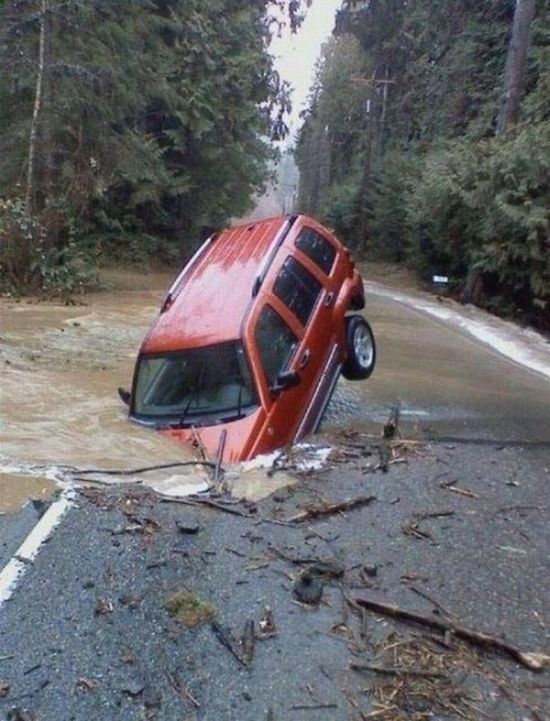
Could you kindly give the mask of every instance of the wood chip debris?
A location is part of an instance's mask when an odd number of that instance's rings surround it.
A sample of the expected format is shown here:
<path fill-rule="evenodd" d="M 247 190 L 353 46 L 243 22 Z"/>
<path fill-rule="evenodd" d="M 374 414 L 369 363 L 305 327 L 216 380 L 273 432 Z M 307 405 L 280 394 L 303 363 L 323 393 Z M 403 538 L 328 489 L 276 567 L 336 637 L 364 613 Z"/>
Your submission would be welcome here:
<path fill-rule="evenodd" d="M 355 599 L 355 603 L 376 612 L 404 621 L 409 621 L 436 629 L 443 633 L 447 632 L 480 648 L 497 651 L 504 653 L 531 670 L 538 671 L 550 665 L 550 655 L 537 652 L 525 652 L 502 639 L 492 635 L 462 626 L 452 621 L 432 618 L 403 609 L 397 606 L 383 603 L 370 599 L 359 597 Z"/>

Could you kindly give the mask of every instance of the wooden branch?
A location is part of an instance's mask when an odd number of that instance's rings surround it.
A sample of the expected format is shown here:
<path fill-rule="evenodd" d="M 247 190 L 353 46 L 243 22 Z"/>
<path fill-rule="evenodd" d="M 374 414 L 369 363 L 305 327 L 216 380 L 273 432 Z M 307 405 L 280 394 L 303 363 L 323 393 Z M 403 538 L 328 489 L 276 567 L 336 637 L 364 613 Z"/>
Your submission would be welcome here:
<path fill-rule="evenodd" d="M 215 635 L 223 646 L 233 655 L 240 665 L 249 670 L 249 668 L 247 664 L 235 649 L 231 641 L 220 625 L 216 621 L 212 621 L 210 625 Z"/>
<path fill-rule="evenodd" d="M 328 516 L 344 512 L 368 505 L 373 501 L 376 500 L 376 496 L 366 496 L 353 499 L 348 499 L 342 502 L 318 507 L 308 508 L 304 511 L 286 520 L 287 523 L 300 523 L 317 518 Z"/>
<path fill-rule="evenodd" d="M 499 651 L 509 656 L 531 670 L 541 670 L 550 664 L 550 655 L 536 652 L 524 652 L 500 638 L 461 626 L 451 621 L 431 618 L 417 613 L 402 609 L 395 605 L 386 604 L 365 598 L 356 598 L 355 602 L 361 606 L 382 614 L 404 621 L 409 621 L 438 630 L 444 633 L 450 632 L 457 637 L 479 647 Z"/>
<path fill-rule="evenodd" d="M 255 629 L 254 620 L 248 619 L 245 624 L 244 631 L 241 641 L 242 652 L 241 657 L 244 663 L 247 667 L 250 666 L 254 656 L 255 648 Z"/>
<path fill-rule="evenodd" d="M 183 681 L 174 674 L 167 669 L 165 669 L 166 674 L 169 681 L 172 686 L 176 692 L 179 696 L 188 700 L 196 707 L 194 708 L 200 708 L 201 705 L 198 701 L 192 694 L 189 689 Z"/>
<path fill-rule="evenodd" d="M 182 498 L 163 496 L 161 494 L 157 494 L 162 503 L 172 503 L 197 507 L 205 506 L 233 515 L 235 515 L 246 518 L 257 518 L 253 514 L 242 511 L 231 506 L 229 506 L 219 503 L 207 498 L 202 499 L 194 498 Z"/>
<path fill-rule="evenodd" d="M 358 671 L 371 671 L 378 674 L 385 675 L 393 675 L 398 676 L 405 675 L 428 678 L 445 678 L 446 674 L 436 671 L 431 671 L 413 668 L 395 667 L 389 667 L 378 665 L 352 661 L 350 664 L 350 669 Z"/>

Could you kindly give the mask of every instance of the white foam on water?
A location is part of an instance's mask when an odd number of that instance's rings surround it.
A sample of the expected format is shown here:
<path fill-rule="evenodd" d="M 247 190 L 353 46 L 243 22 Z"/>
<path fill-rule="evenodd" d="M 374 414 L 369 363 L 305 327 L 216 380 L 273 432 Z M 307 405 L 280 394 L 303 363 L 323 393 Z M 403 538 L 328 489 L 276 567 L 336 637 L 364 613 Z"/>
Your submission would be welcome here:
<path fill-rule="evenodd" d="M 332 449 L 330 446 L 318 446 L 311 444 L 300 443 L 293 446 L 290 453 L 278 451 L 258 456 L 251 460 L 245 462 L 240 465 L 240 470 L 245 473 L 257 469 L 272 469 L 274 465 L 280 459 L 283 465 L 291 467 L 301 472 L 316 470 L 323 468 Z"/>

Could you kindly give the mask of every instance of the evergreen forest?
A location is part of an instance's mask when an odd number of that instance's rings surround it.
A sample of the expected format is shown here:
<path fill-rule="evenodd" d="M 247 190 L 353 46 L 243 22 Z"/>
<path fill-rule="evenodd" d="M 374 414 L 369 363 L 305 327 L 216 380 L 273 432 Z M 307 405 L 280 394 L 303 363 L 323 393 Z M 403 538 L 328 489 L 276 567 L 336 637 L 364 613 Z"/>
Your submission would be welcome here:
<path fill-rule="evenodd" d="M 189 256 L 207 232 L 248 209 L 252 196 L 263 188 L 273 156 L 273 141 L 282 137 L 286 129 L 284 119 L 289 107 L 288 84 L 277 75 L 269 49 L 270 38 L 284 24 L 296 31 L 310 0 L 0 0 L 0 286 L 6 292 L 70 293 L 95 283 L 95 272 L 101 261 L 137 262 L 155 258 L 170 262 Z"/>
<path fill-rule="evenodd" d="M 502 314 L 517 316 L 550 330 L 550 2 L 539 0 L 343 0 L 332 39 L 325 44 L 296 148 L 296 158 L 301 176 L 299 207 L 332 225 L 350 244 L 374 258 L 405 262 L 427 281 L 435 274 L 448 276 L 453 294 Z"/>
<path fill-rule="evenodd" d="M 283 22 L 297 33 L 309 6 L 324 0 L 0 0 L 0 291 L 67 295 L 95 284 L 101 263 L 181 263 L 209 233 L 246 212 L 271 177 L 277 142 L 285 137 L 291 89 L 276 71 L 268 44 Z M 358 255 L 405 263 L 427 281 L 435 274 L 448 276 L 453 295 L 501 314 L 520 317 L 546 330 L 550 329 L 550 0 L 342 0 L 333 35 L 324 46 L 294 152 L 301 178 L 297 208 L 329 224 Z"/>

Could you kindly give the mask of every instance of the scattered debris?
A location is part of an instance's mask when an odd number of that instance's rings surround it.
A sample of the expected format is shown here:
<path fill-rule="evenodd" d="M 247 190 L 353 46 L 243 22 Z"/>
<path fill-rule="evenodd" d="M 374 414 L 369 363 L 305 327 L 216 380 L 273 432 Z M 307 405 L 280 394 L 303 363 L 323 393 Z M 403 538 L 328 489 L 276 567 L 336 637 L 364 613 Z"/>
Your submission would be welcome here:
<path fill-rule="evenodd" d="M 423 513 L 415 513 L 412 520 L 408 521 L 402 525 L 402 530 L 405 535 L 409 535 L 415 538 L 422 539 L 432 540 L 432 535 L 424 529 L 419 526 L 425 520 L 451 517 L 455 515 L 455 511 L 449 510 L 445 510 L 443 511 L 439 511 Z"/>
<path fill-rule="evenodd" d="M 257 637 L 260 639 L 267 639 L 276 636 L 278 633 L 274 620 L 274 615 L 272 609 L 268 606 L 266 606 L 261 619 L 258 625 Z"/>
<path fill-rule="evenodd" d="M 420 520 L 414 520 L 408 521 L 402 524 L 402 530 L 404 534 L 418 539 L 431 540 L 432 538 L 431 534 L 427 531 L 423 530 L 419 527 Z"/>
<path fill-rule="evenodd" d="M 353 499 L 346 499 L 345 501 L 333 504 L 327 504 L 316 507 L 310 507 L 298 514 L 286 520 L 286 522 L 292 524 L 305 522 L 316 518 L 328 516 L 341 513 L 368 505 L 376 500 L 376 496 L 365 496 Z"/>
<path fill-rule="evenodd" d="M 199 524 L 194 523 L 192 524 L 184 522 L 180 520 L 176 520 L 176 526 L 180 533 L 187 535 L 195 535 L 199 533 L 200 529 Z"/>
<path fill-rule="evenodd" d="M 479 499 L 479 496 L 473 492 L 469 490 L 461 488 L 455 485 L 455 481 L 451 480 L 452 481 L 444 481 L 440 483 L 440 487 L 448 490 L 456 494 L 466 497 L 475 499 Z"/>
<path fill-rule="evenodd" d="M 211 621 L 210 625 L 215 635 L 223 646 L 232 654 L 239 664 L 248 669 L 248 666 L 239 653 L 235 650 L 235 644 L 221 626 L 220 624 L 215 621 Z"/>
<path fill-rule="evenodd" d="M 395 435 L 399 433 L 400 404 L 399 402 L 392 407 L 389 418 L 383 428 L 383 435 L 382 433 L 384 439 L 393 439 Z"/>
<path fill-rule="evenodd" d="M 0 698 L 4 698 L 8 695 L 10 687 L 10 684 L 6 683 L 7 682 L 0 681 Z"/>
<path fill-rule="evenodd" d="M 395 605 L 385 604 L 369 599 L 359 597 L 354 600 L 359 605 L 384 615 L 388 615 L 399 620 L 410 621 L 439 630 L 444 633 L 448 632 L 481 648 L 497 650 L 508 655 L 531 670 L 540 670 L 550 664 L 550 655 L 533 652 L 523 652 L 507 642 L 494 636 L 461 626 L 448 620 L 435 619 L 402 609 Z"/>
<path fill-rule="evenodd" d="M 363 564 L 362 569 L 367 576 L 371 578 L 373 578 L 377 576 L 378 572 L 378 567 L 375 565 L 371 565 Z"/>
<path fill-rule="evenodd" d="M 96 616 L 102 615 L 106 615 L 112 613 L 114 609 L 112 602 L 110 600 L 102 598 L 98 598 L 96 604 L 94 612 Z"/>
<path fill-rule="evenodd" d="M 214 472 L 214 477 L 213 479 L 215 484 L 218 485 L 220 481 L 220 474 L 224 474 L 221 465 L 221 464 L 225 448 L 227 436 L 227 430 L 223 429 L 221 433 L 217 450 L 216 457 Z"/>
<path fill-rule="evenodd" d="M 165 503 L 173 503 L 197 507 L 206 506 L 229 514 L 236 515 L 247 518 L 252 518 L 256 516 L 250 511 L 242 511 L 232 505 L 214 500 L 210 498 L 203 498 L 195 496 L 190 496 L 186 498 L 159 496 L 160 500 Z"/>
<path fill-rule="evenodd" d="M 449 612 L 437 601 L 424 591 L 420 589 L 415 586 L 409 586 L 410 590 L 420 596 L 427 600 L 434 606 L 436 610 L 444 615 L 449 618 L 453 618 L 453 614 Z"/>
<path fill-rule="evenodd" d="M 248 619 L 245 624 L 244 631 L 241 641 L 241 648 L 242 650 L 241 657 L 246 666 L 250 665 L 253 659 L 255 648 L 255 628 L 253 620 Z"/>
<path fill-rule="evenodd" d="M 402 675 L 406 675 L 430 678 L 442 678 L 447 676 L 439 671 L 428 671 L 421 669 L 398 667 L 392 667 L 384 666 L 362 662 L 352 661 L 350 664 L 350 669 L 357 671 L 368 671 L 383 675 L 397 676 Z"/>
<path fill-rule="evenodd" d="M 160 524 L 151 518 L 145 517 L 141 518 L 133 515 L 132 513 L 128 513 L 127 515 L 132 521 L 112 531 L 112 535 L 133 534 L 133 533 L 137 534 L 152 535 L 160 530 Z"/>
<path fill-rule="evenodd" d="M 138 608 L 143 600 L 143 596 L 126 593 L 120 596 L 118 600 L 119 600 L 120 604 L 126 607 L 130 610 L 134 610 Z"/>
<path fill-rule="evenodd" d="M 325 576 L 333 578 L 340 578 L 344 576 L 345 570 L 345 566 L 333 558 L 310 558 L 312 557 L 303 558 L 290 556 L 274 546 L 269 545 L 269 550 L 280 558 L 294 565 L 299 565 L 308 566 L 309 570 L 321 576 Z"/>
<path fill-rule="evenodd" d="M 369 718 L 381 721 L 423 721 L 429 718 L 460 718 L 469 721 L 477 721 L 481 718 L 477 712 L 472 713 L 469 696 L 462 683 L 465 674 L 482 673 L 477 657 L 466 644 L 459 643 L 451 652 L 436 650 L 432 641 L 423 637 L 404 638 L 393 632 L 376 648 L 377 658 L 363 662 L 355 657 L 349 667 L 360 672 L 371 673 L 374 677 L 368 689 L 372 702 L 372 711 L 361 718 Z"/>
<path fill-rule="evenodd" d="M 77 691 L 84 692 L 92 692 L 96 690 L 99 684 L 95 679 L 84 677 L 80 677 L 77 682 L 75 686 Z"/>
<path fill-rule="evenodd" d="M 21 708 L 16 707 L 9 710 L 7 714 L 7 721 L 36 721 L 36 716 L 32 713 Z"/>
<path fill-rule="evenodd" d="M 320 602 L 323 592 L 323 583 L 319 575 L 306 568 L 297 578 L 294 583 L 293 591 L 298 600 L 307 605 L 316 605 Z"/>
<path fill-rule="evenodd" d="M 187 590 L 183 590 L 172 595 L 168 600 L 166 604 L 167 610 L 173 614 L 181 624 L 187 627 L 192 628 L 204 623 L 212 621 L 216 616 L 216 612 L 213 606 L 209 603 L 201 599 L 194 593 Z"/>
<path fill-rule="evenodd" d="M 188 687 L 177 675 L 176 673 L 173 673 L 166 669 L 166 674 L 169 681 L 172 686 L 176 692 L 179 696 L 190 701 L 196 708 L 200 708 L 200 704 L 198 700 L 193 696 Z"/>
<path fill-rule="evenodd" d="M 387 473 L 389 469 L 389 466 L 392 460 L 392 452 L 391 447 L 387 441 L 378 446 L 379 464 L 374 467 L 374 470 L 381 470 L 385 473 Z"/>

